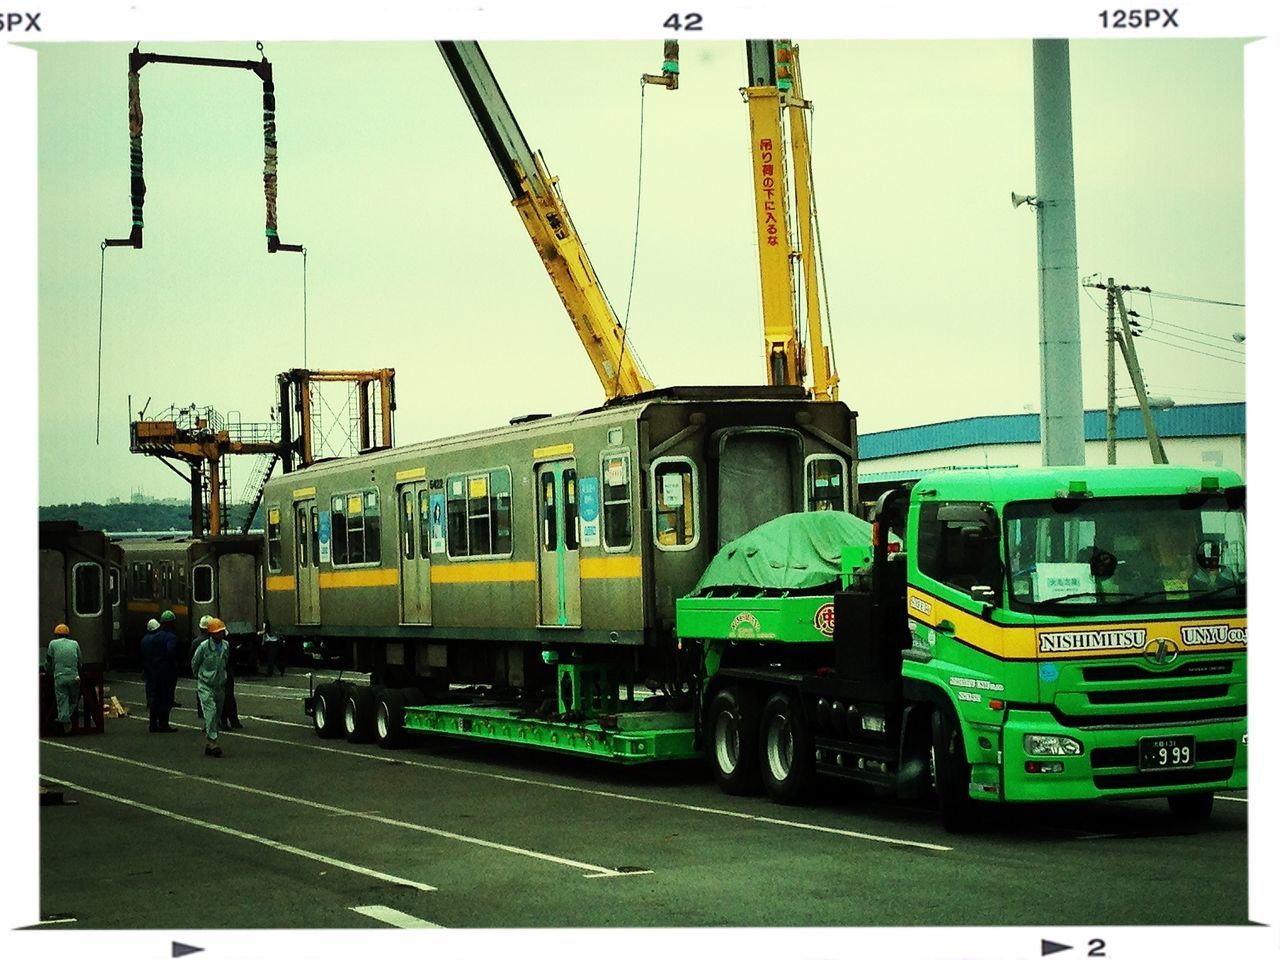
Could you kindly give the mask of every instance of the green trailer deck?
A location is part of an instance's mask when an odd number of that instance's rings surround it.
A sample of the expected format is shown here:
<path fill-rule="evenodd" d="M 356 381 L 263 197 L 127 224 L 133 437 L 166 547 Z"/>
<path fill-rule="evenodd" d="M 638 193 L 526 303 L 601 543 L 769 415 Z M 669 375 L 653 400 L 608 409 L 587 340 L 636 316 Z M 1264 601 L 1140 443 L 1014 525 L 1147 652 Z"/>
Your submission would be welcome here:
<path fill-rule="evenodd" d="M 452 704 L 408 706 L 404 707 L 404 729 L 469 739 L 512 744 L 592 757 L 626 765 L 656 761 L 694 758 L 701 755 L 694 745 L 694 732 L 690 715 L 684 712 L 648 710 L 626 711 L 576 722 L 557 721 L 528 716 L 513 707 Z"/>

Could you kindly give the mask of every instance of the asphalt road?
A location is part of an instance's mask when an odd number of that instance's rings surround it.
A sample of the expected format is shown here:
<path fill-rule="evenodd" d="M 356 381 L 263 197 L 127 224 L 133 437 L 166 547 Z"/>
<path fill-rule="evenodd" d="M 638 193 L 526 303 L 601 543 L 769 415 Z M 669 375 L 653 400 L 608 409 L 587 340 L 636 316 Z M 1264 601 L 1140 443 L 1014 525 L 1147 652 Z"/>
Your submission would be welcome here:
<path fill-rule="evenodd" d="M 1246 796 L 1221 794 L 1211 822 L 1196 831 L 1178 827 L 1161 800 L 1000 809 L 979 832 L 957 836 L 944 833 L 930 807 L 867 799 L 839 786 L 819 805 L 796 809 L 720 794 L 696 765 L 633 770 L 493 746 L 424 740 L 402 751 L 316 739 L 300 704 L 307 677 L 239 678 L 237 692 L 244 729 L 223 735 L 224 758 L 204 757 L 191 680 L 179 684 L 176 735 L 148 734 L 140 677 L 116 673 L 107 684 L 133 715 L 108 721 L 106 735 L 47 740 L 41 744 L 41 781 L 72 802 L 41 808 L 41 915 L 62 929 L 371 928 L 432 925 L 453 928 L 803 926 L 1215 925 L 1247 923 Z"/>

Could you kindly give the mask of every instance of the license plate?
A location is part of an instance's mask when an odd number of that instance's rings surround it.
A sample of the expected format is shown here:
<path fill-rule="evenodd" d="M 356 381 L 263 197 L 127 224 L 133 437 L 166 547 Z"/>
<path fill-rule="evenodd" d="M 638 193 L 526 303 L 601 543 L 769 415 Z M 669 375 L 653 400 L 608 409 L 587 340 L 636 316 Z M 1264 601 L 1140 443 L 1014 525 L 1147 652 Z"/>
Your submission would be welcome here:
<path fill-rule="evenodd" d="M 1140 770 L 1156 770 L 1188 768 L 1195 765 L 1195 737 L 1190 735 L 1152 738 L 1143 738 L 1139 740 L 1139 761 L 1138 766 Z"/>

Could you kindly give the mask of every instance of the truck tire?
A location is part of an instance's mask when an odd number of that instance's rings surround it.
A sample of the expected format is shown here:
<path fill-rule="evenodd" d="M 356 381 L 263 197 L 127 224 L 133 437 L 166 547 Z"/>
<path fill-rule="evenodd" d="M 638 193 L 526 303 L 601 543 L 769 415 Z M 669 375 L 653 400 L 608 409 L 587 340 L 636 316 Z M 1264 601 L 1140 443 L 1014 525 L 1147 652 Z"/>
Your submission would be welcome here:
<path fill-rule="evenodd" d="M 760 707 L 758 694 L 749 688 L 733 686 L 721 689 L 712 699 L 706 711 L 705 720 L 707 758 L 715 781 L 724 793 L 732 795 L 748 795 L 759 791 L 760 783 L 757 740 L 759 729 Z"/>
<path fill-rule="evenodd" d="M 406 697 L 404 691 L 395 689 L 383 689 L 377 697 L 375 704 L 375 732 L 377 741 L 380 746 L 387 749 L 393 749 L 402 745 L 405 739 L 403 722 Z"/>
<path fill-rule="evenodd" d="M 342 731 L 342 690 L 338 683 L 322 683 L 315 688 L 313 696 L 313 719 L 315 732 L 320 738 L 329 739 L 338 737 Z"/>
<path fill-rule="evenodd" d="M 1185 823 L 1202 823 L 1210 818 L 1214 803 L 1214 796 L 1212 792 L 1202 792 L 1171 795 L 1168 799 L 1171 812 L 1174 818 Z"/>
<path fill-rule="evenodd" d="M 962 832 L 972 827 L 976 812 L 974 803 L 969 793 L 971 767 L 966 758 L 963 740 L 956 721 L 948 710 L 935 710 L 932 715 L 932 740 L 930 756 L 930 769 L 942 824 L 948 832 Z"/>
<path fill-rule="evenodd" d="M 348 741 L 352 743 L 365 743 L 375 740 L 376 731 L 375 727 L 376 691 L 371 686 L 348 686 L 343 709 L 343 730 Z"/>
<path fill-rule="evenodd" d="M 781 691 L 768 698 L 762 713 L 759 740 L 760 772 L 765 791 L 773 801 L 784 804 L 796 804 L 805 801 L 811 793 L 815 776 L 814 754 L 812 737 L 798 699 L 790 693 Z"/>

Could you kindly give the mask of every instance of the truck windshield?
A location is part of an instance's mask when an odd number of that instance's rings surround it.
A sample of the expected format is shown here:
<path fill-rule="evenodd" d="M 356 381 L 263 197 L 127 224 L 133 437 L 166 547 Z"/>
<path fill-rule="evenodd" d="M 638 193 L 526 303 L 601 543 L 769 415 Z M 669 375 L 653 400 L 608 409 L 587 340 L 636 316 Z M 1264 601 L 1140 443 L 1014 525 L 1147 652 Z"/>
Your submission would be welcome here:
<path fill-rule="evenodd" d="M 1071 499 L 1009 503 L 1004 512 L 1007 581 L 1011 608 L 1048 613 L 1079 614 L 1082 608 L 1186 610 L 1229 609 L 1245 606 L 1246 562 L 1243 494 L 1233 490 L 1226 495 L 1188 494 L 1179 496 Z"/>

